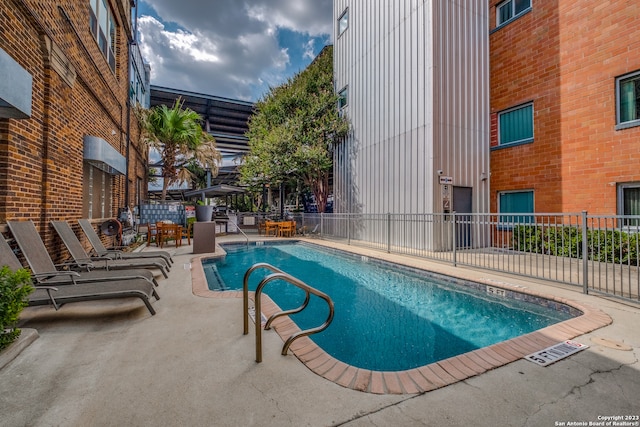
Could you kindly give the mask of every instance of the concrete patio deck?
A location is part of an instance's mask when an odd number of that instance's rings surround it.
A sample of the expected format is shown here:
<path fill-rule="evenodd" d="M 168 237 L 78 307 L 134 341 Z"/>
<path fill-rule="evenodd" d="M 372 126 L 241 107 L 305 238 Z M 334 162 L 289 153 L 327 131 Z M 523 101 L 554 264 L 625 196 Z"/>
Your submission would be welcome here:
<path fill-rule="evenodd" d="M 168 279 L 160 280 L 160 300 L 153 303 L 158 315 L 152 316 L 138 300 L 90 302 L 66 305 L 59 312 L 47 307 L 26 308 L 20 326 L 37 330 L 40 337 L 0 370 L 0 426 L 145 426 L 149 425 L 178 426 L 414 426 L 418 425 L 553 426 L 614 421 L 640 426 L 640 307 L 582 293 L 578 289 L 529 279 L 473 270 L 376 252 L 376 256 L 418 265 L 430 270 L 467 279 L 507 283 L 600 309 L 614 321 L 609 325 L 574 339 L 591 347 L 545 368 L 522 359 L 433 391 L 413 394 L 372 394 L 345 388 L 314 373 L 293 355 L 281 356 L 282 339 L 273 331 L 263 333 L 263 363 L 256 363 L 253 331 L 247 336 L 242 335 L 242 300 L 238 298 L 210 298 L 194 295 L 192 284 L 192 246 L 168 249 L 175 252 L 175 263 Z M 226 236 L 218 241 L 238 238 Z"/>

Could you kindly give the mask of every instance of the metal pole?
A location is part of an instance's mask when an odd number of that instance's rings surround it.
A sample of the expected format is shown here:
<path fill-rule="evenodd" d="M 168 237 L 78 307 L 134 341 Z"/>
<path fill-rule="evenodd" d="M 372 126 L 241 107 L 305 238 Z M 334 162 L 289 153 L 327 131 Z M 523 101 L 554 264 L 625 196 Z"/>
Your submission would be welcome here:
<path fill-rule="evenodd" d="M 587 212 L 585 209 L 582 213 L 582 225 L 583 223 L 582 232 L 582 247 L 583 269 L 583 293 L 588 295 L 588 245 L 587 238 L 588 240 L 587 219 Z"/>
<path fill-rule="evenodd" d="M 391 213 L 387 213 L 387 253 L 391 253 Z"/>
<path fill-rule="evenodd" d="M 281 182 L 279 188 L 279 192 L 280 192 L 279 196 L 280 200 L 280 219 L 284 219 L 284 187 L 283 182 Z"/>
<path fill-rule="evenodd" d="M 453 247 L 452 251 L 453 255 L 453 267 L 457 266 L 457 240 L 456 213 L 454 210 L 452 213 L 452 241 Z"/>

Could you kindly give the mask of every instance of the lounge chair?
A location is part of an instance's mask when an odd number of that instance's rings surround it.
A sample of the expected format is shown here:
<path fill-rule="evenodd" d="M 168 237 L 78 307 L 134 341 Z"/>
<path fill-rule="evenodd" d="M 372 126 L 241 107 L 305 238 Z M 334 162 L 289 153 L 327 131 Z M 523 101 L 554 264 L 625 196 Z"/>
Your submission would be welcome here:
<path fill-rule="evenodd" d="M 307 230 L 307 226 L 302 227 L 302 234 L 306 236 L 308 235 L 313 236 L 317 236 L 319 233 L 320 225 L 322 224 L 318 223 L 317 223 L 312 230 L 308 231 Z"/>
<path fill-rule="evenodd" d="M 70 282 L 57 284 L 56 286 L 45 286 L 38 283 L 34 283 L 35 290 L 28 297 L 28 306 L 51 305 L 57 310 L 64 304 L 75 302 L 107 299 L 136 297 L 142 300 L 152 315 L 156 313 L 150 302 L 151 296 L 160 299 L 154 287 L 150 282 L 144 279 L 128 279 L 119 281 L 87 282 L 75 284 Z M 23 267 L 6 240 L 0 234 L 0 265 L 7 265 L 13 271 Z"/>
<path fill-rule="evenodd" d="M 139 268 L 156 268 L 160 270 L 166 279 L 168 275 L 169 266 L 163 257 L 132 259 L 112 259 L 108 257 L 92 257 L 87 253 L 79 240 L 69 225 L 66 221 L 51 221 L 51 224 L 59 235 L 77 265 L 87 268 L 88 270 L 99 269 L 113 270 Z"/>
<path fill-rule="evenodd" d="M 124 271 L 116 271 L 100 270 L 82 271 L 58 270 L 51 258 L 32 221 L 8 221 L 8 225 L 14 237 L 32 272 L 33 277 L 39 284 L 50 284 L 54 286 L 60 284 L 94 281 L 117 280 L 133 279 L 137 278 L 147 280 L 155 286 L 159 286 L 152 272 L 146 269 L 131 269 Z"/>
<path fill-rule="evenodd" d="M 170 253 L 165 251 L 157 251 L 141 253 L 131 253 L 120 251 L 122 250 L 107 249 L 102 242 L 99 236 L 88 219 L 80 219 L 78 222 L 90 243 L 93 247 L 96 254 L 101 257 L 108 257 L 114 259 L 129 259 L 150 258 L 163 257 L 169 266 L 173 263 Z"/>

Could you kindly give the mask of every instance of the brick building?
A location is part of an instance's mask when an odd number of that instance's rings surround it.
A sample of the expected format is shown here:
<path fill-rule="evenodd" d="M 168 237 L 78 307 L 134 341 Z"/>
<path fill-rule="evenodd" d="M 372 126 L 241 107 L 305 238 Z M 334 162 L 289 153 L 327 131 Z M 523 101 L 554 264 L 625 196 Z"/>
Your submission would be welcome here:
<path fill-rule="evenodd" d="M 131 44 L 135 12 L 133 0 L 3 0 L 0 4 L 0 223 L 10 219 L 30 219 L 34 221 L 50 246 L 51 232 L 47 222 L 54 219 L 73 220 L 80 218 L 91 218 L 98 221 L 116 216 L 119 208 L 129 205 L 134 208 L 146 192 L 147 177 L 146 167 L 148 154 L 139 141 L 139 127 L 128 102 L 148 100 L 148 69 L 142 65 L 138 54 L 129 62 L 130 48 L 137 49 L 136 44 Z"/>
<path fill-rule="evenodd" d="M 592 214 L 640 214 L 640 19 L 640 3 L 633 1 L 558 0 L 552 1 L 520 0 L 491 0 L 489 18 L 490 43 L 491 155 L 491 212 L 578 212 L 585 210 Z"/>

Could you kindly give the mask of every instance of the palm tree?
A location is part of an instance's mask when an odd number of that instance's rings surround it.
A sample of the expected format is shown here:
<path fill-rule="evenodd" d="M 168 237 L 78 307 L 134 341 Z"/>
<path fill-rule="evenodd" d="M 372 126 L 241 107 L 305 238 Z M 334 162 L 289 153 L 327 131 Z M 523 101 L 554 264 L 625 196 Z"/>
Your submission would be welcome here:
<path fill-rule="evenodd" d="M 218 166 L 221 156 L 216 148 L 214 138 L 202 130 L 200 114 L 188 108 L 184 108 L 181 99 L 177 99 L 173 107 L 169 108 L 165 105 L 160 105 L 144 111 L 141 117 L 144 139 L 149 146 L 155 148 L 161 154 L 163 183 L 161 199 L 166 200 L 167 189 L 171 184 L 184 182 L 192 180 L 192 174 L 187 166 L 195 162 L 211 169 L 213 176 L 217 174 Z"/>

